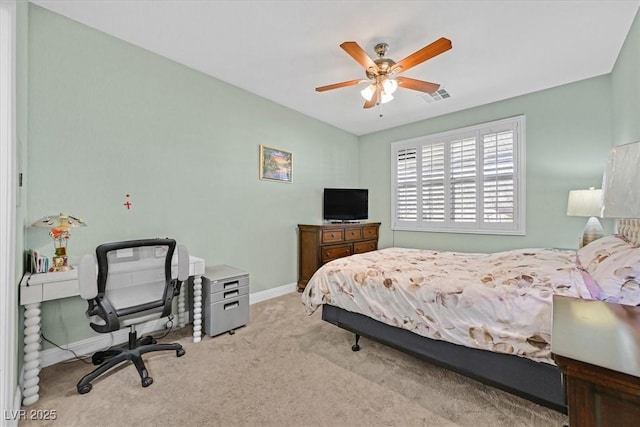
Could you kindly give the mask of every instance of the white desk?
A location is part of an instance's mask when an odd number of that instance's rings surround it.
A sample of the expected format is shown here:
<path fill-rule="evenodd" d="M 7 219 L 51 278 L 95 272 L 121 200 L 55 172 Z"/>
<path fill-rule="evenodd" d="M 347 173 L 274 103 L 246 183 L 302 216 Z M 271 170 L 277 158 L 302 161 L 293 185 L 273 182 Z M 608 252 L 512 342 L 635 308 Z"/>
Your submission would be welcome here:
<path fill-rule="evenodd" d="M 20 284 L 20 304 L 25 307 L 24 318 L 24 365 L 23 406 L 31 405 L 39 399 L 39 381 L 41 338 L 40 334 L 41 324 L 41 313 L 40 306 L 42 302 L 70 297 L 79 296 L 79 291 L 77 277 L 77 268 L 68 271 L 34 274 L 26 273 L 23 277 Z M 205 270 L 205 259 L 190 256 L 189 275 L 193 277 L 193 343 L 201 342 L 202 315 L 202 276 Z M 185 311 L 185 298 L 186 286 L 182 286 L 178 299 L 178 324 L 180 328 L 186 326 Z M 175 261 L 172 265 L 172 277 L 177 278 L 177 264 Z"/>

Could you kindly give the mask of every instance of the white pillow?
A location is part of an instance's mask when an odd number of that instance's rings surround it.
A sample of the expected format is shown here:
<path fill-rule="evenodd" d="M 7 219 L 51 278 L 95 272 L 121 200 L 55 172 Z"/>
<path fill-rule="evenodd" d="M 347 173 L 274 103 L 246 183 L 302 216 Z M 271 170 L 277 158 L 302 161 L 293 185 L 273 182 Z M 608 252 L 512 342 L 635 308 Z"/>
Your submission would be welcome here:
<path fill-rule="evenodd" d="M 631 248 L 631 249 L 616 252 L 599 262 L 590 274 L 600 288 L 601 293 L 600 298 L 606 301 L 632 305 L 640 305 L 640 248 Z"/>
<path fill-rule="evenodd" d="M 626 241 L 616 235 L 608 235 L 592 242 L 579 249 L 577 253 L 577 259 L 578 267 L 581 267 L 593 276 L 594 271 L 598 268 L 598 265 L 614 254 L 622 252 L 626 252 L 634 249 L 633 246 Z"/>

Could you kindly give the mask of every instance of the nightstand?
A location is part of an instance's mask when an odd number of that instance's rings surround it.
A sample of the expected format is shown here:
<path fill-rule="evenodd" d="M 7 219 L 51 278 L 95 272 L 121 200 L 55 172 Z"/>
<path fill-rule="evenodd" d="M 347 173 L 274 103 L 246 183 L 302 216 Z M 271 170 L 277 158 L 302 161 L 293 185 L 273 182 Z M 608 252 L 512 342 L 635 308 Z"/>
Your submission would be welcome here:
<path fill-rule="evenodd" d="M 619 427 L 640 425 L 640 307 L 630 306 L 558 296 L 553 296 L 552 354 L 554 359 L 564 376 L 570 426 L 603 426 Z"/>

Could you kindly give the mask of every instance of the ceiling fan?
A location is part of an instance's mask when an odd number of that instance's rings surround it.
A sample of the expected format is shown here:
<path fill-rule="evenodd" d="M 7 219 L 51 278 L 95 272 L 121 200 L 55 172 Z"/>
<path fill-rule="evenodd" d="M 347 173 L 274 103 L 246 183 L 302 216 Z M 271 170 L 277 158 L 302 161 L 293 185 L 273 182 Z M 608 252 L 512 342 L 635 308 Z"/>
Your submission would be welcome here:
<path fill-rule="evenodd" d="M 343 50 L 364 67 L 367 79 L 359 79 L 318 87 L 314 90 L 321 92 L 355 85 L 366 82 L 371 83 L 360 93 L 366 101 L 363 108 L 370 108 L 375 105 L 390 102 L 393 98 L 392 94 L 399 87 L 427 93 L 432 93 L 438 90 L 439 84 L 418 80 L 406 77 L 395 77 L 399 74 L 452 48 L 452 42 L 445 38 L 441 38 L 408 56 L 397 63 L 386 56 L 389 45 L 385 43 L 376 44 L 374 50 L 378 57 L 374 60 L 370 58 L 364 50 L 354 41 L 343 42 L 340 46 Z"/>

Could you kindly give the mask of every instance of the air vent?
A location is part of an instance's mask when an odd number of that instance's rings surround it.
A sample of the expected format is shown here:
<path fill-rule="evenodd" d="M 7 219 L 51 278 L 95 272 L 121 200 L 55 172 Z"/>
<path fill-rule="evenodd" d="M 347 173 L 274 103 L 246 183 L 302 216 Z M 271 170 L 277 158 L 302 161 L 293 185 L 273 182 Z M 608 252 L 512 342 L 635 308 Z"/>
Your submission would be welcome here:
<path fill-rule="evenodd" d="M 428 103 L 432 103 L 438 101 L 444 100 L 445 99 L 450 98 L 451 95 L 449 94 L 445 88 L 442 87 L 435 92 L 428 94 L 423 94 L 417 95 Z"/>

